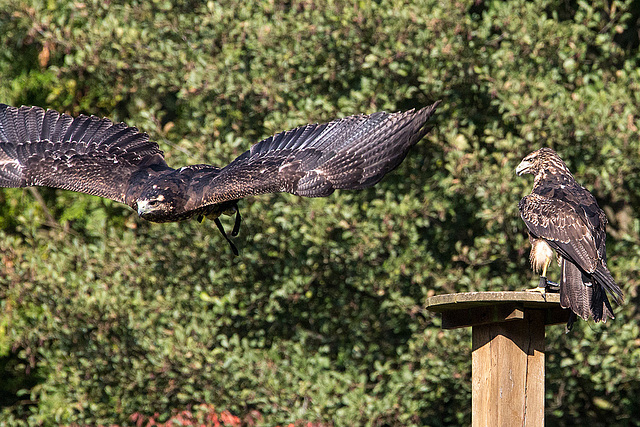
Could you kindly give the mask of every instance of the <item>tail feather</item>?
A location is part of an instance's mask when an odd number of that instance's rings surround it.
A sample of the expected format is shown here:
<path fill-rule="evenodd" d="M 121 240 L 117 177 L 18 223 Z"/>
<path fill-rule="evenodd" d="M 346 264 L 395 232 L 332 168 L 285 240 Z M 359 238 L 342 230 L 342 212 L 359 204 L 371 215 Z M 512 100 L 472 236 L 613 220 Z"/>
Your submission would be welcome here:
<path fill-rule="evenodd" d="M 593 295 L 591 305 L 591 309 L 593 318 L 595 322 L 603 321 L 604 322 L 609 318 L 614 318 L 613 311 L 604 289 L 604 288 L 597 283 L 594 283 L 592 287 L 593 289 Z"/>
<path fill-rule="evenodd" d="M 607 296 L 606 290 L 610 292 L 618 304 L 622 296 L 622 292 L 606 268 L 596 270 L 592 277 L 581 271 L 576 265 L 569 261 L 562 259 L 561 263 L 562 269 L 562 273 L 560 291 L 560 300 L 562 308 L 569 308 L 574 313 L 583 319 L 588 320 L 590 316 L 595 322 L 606 321 L 608 317 L 614 319 L 613 310 Z M 574 323 L 570 320 L 568 328 Z"/>
<path fill-rule="evenodd" d="M 608 268 L 604 264 L 600 264 L 594 272 L 593 275 L 597 282 L 612 296 L 614 300 L 617 304 L 621 304 L 623 299 L 623 293 L 621 289 L 615 282 Z"/>
<path fill-rule="evenodd" d="M 582 273 L 576 265 L 564 259 L 561 260 L 562 269 L 562 273 L 560 285 L 560 300 L 562 308 L 568 308 L 583 319 L 587 321 L 592 312 L 591 306 L 592 304 L 593 290 L 593 286 L 585 286 Z"/>

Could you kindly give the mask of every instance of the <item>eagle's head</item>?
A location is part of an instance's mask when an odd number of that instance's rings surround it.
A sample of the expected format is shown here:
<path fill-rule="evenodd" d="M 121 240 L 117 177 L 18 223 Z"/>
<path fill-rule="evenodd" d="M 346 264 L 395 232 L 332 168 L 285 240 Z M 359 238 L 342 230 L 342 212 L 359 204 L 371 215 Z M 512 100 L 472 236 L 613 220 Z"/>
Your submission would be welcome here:
<path fill-rule="evenodd" d="M 186 202 L 185 194 L 177 183 L 170 180 L 159 180 L 144 189 L 136 201 L 136 207 L 139 216 L 146 220 L 154 222 L 164 222 L 177 221 L 181 219 L 185 216 L 185 211 L 184 207 Z"/>
<path fill-rule="evenodd" d="M 554 150 L 544 147 L 527 155 L 516 168 L 516 172 L 519 176 L 523 174 L 529 173 L 535 176 L 549 172 L 555 174 L 559 172 L 571 174 L 566 165 Z"/>

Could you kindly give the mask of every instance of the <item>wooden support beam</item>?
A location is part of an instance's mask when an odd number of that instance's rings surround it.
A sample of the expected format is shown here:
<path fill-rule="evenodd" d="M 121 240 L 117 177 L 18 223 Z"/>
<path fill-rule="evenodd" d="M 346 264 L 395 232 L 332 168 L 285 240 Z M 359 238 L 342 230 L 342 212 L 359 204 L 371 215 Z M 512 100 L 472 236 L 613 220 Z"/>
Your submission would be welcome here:
<path fill-rule="evenodd" d="M 559 307 L 559 294 L 548 294 L 544 296 L 538 293 L 522 292 L 477 292 L 471 293 L 441 295 L 429 298 L 427 308 L 432 311 L 442 313 L 442 328 L 447 329 L 472 326 L 472 427 L 498 426 L 544 426 L 544 343 L 545 325 L 568 322 L 569 311 Z"/>
<path fill-rule="evenodd" d="M 472 417 L 474 426 L 544 426 L 544 313 L 540 310 L 527 311 L 526 319 L 508 322 L 480 325 L 472 328 Z"/>

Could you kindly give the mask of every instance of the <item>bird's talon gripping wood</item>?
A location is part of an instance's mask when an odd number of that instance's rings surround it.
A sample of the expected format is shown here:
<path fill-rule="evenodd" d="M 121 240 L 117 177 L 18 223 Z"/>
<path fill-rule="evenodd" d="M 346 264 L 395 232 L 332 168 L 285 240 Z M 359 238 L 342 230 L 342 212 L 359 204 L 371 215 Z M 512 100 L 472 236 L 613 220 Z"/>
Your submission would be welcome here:
<path fill-rule="evenodd" d="M 540 293 L 544 297 L 547 291 L 547 288 L 541 282 L 540 285 L 534 288 L 529 288 L 525 289 L 525 292 L 538 293 Z"/>
<path fill-rule="evenodd" d="M 226 235 L 218 218 L 220 214 L 237 215 L 231 236 L 237 235 L 241 220 L 236 203 L 244 197 L 266 193 L 283 192 L 309 197 L 325 197 L 340 189 L 358 190 L 371 187 L 402 162 L 411 147 L 430 131 L 426 124 L 438 105 L 438 101 L 423 109 L 394 113 L 379 112 L 369 115 L 355 115 L 321 124 L 310 124 L 266 138 L 224 167 L 201 164 L 174 169 L 167 165 L 157 143 L 149 140 L 148 135 L 122 123 L 113 123 L 109 119 L 83 115 L 75 118 L 58 112 L 37 107 L 11 107 L 0 103 L 0 187 L 46 186 L 80 192 L 107 198 L 129 205 L 144 219 L 155 222 L 169 222 L 208 217 L 214 220 L 236 254 L 237 250 Z"/>

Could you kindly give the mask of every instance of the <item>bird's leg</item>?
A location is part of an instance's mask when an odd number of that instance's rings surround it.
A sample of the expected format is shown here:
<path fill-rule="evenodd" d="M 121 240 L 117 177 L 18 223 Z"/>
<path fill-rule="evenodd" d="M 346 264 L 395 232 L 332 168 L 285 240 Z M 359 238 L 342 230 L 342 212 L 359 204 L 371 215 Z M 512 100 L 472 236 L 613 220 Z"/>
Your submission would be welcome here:
<path fill-rule="evenodd" d="M 238 256 L 239 254 L 238 250 L 234 244 L 229 238 L 226 233 L 219 219 L 220 218 L 215 218 L 214 221 L 219 230 L 225 239 L 226 239 L 229 244 L 234 255 Z"/>
<path fill-rule="evenodd" d="M 546 277 L 543 275 L 541 275 L 540 278 L 538 286 L 536 289 L 533 290 L 538 291 L 539 289 L 541 293 L 545 293 L 548 281 Z"/>
<path fill-rule="evenodd" d="M 551 258 L 548 258 L 544 263 L 542 267 L 542 271 L 539 282 L 538 287 L 531 289 L 525 290 L 528 292 L 538 292 L 545 296 L 548 284 L 554 282 L 548 282 L 546 275 L 548 267 L 551 261 Z"/>
<path fill-rule="evenodd" d="M 545 264 L 543 267 L 542 277 L 541 275 L 540 280 L 539 287 L 544 287 L 545 291 L 554 292 L 559 292 L 560 287 L 558 283 L 547 280 L 546 275 L 547 269 L 551 262 L 551 258 Z"/>
<path fill-rule="evenodd" d="M 525 291 L 528 292 L 539 292 L 545 299 L 546 301 L 546 294 L 547 284 L 548 282 L 546 277 L 544 276 L 540 276 L 540 278 L 539 285 L 535 288 L 526 289 Z"/>
<path fill-rule="evenodd" d="M 234 226 L 230 235 L 234 237 L 238 235 L 240 228 L 242 218 L 240 214 L 239 209 L 236 209 L 236 216 Z"/>
<path fill-rule="evenodd" d="M 219 230 L 230 246 L 235 256 L 239 255 L 239 253 L 233 242 L 229 239 L 219 218 L 222 214 L 229 215 L 236 214 L 235 222 L 231 234 L 234 237 L 238 235 L 241 222 L 241 217 L 237 205 L 233 204 L 234 205 L 222 207 L 218 205 L 216 209 L 209 213 L 204 215 L 198 215 L 196 220 L 202 222 L 205 217 L 211 220 L 213 220 Z"/>

